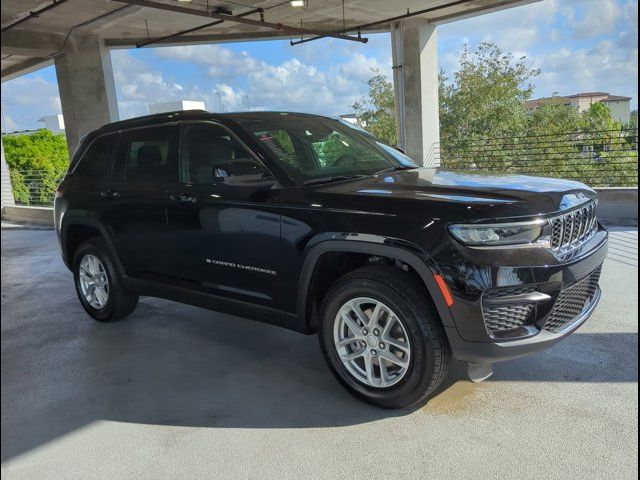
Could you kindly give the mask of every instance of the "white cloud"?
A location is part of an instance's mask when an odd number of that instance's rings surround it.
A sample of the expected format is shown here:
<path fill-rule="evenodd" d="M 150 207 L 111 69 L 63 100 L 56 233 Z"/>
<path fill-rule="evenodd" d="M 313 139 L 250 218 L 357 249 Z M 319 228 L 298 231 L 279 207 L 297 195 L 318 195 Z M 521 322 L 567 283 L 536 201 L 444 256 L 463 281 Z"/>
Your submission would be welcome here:
<path fill-rule="evenodd" d="M 535 80 L 536 95 L 548 95 L 554 92 L 569 94 L 578 92 L 599 90 L 632 97 L 632 109 L 637 105 L 638 5 L 636 0 L 547 0 L 540 2 L 442 26 L 439 35 L 441 45 L 446 45 L 446 49 L 440 58 L 440 65 L 450 75 L 460 67 L 453 52 L 461 49 L 463 45 L 462 37 L 470 37 L 472 49 L 479 41 L 488 39 L 518 57 L 526 53 L 533 65 L 541 69 L 543 74 Z"/>
<path fill-rule="evenodd" d="M 59 103 L 59 95 L 56 83 L 50 82 L 39 76 L 19 77 L 8 83 L 2 85 L 3 91 L 3 96 L 10 96 L 12 104 L 22 106 L 40 105 L 44 103 L 52 108 L 56 108 Z M 59 113 L 59 111 L 55 111 L 51 114 Z"/>
<path fill-rule="evenodd" d="M 209 110 L 220 111 L 220 101 L 224 111 L 252 110 L 284 110 L 314 112 L 324 114 L 336 114 L 348 112 L 351 106 L 366 90 L 364 83 L 372 74 L 372 69 L 377 69 L 387 76 L 391 77 L 391 59 L 364 55 L 361 50 L 345 51 L 349 59 L 320 70 L 312 63 L 294 57 L 274 65 L 257 59 L 245 52 L 238 54 L 227 48 L 214 45 L 156 49 L 153 53 L 160 58 L 199 65 L 205 80 L 188 85 L 184 81 L 178 84 L 164 74 L 137 60 L 128 51 L 114 51 L 112 55 L 119 95 L 120 116 L 124 118 L 147 113 L 147 103 L 180 99 L 203 100 Z"/>
<path fill-rule="evenodd" d="M 29 128 L 39 128 L 38 119 L 46 115 L 61 114 L 61 106 L 57 84 L 47 80 L 37 73 L 26 76 L 19 77 L 10 81 L 2 83 L 2 107 L 4 119 L 3 129 L 10 131 Z"/>
<path fill-rule="evenodd" d="M 2 131 L 5 132 L 10 132 L 22 129 L 27 127 L 23 126 L 22 126 L 16 121 L 14 119 L 11 115 L 3 114 L 2 122 L 3 120 Z"/>
<path fill-rule="evenodd" d="M 537 26 L 525 26 L 527 27 L 511 28 L 506 29 L 498 35 L 500 44 L 508 46 L 511 49 L 523 50 L 529 47 L 537 41 L 539 36 L 539 32 Z"/>
<path fill-rule="evenodd" d="M 578 49 L 562 48 L 542 58 L 536 58 L 536 62 L 542 66 L 542 74 L 536 81 L 536 94 L 547 95 L 562 89 L 561 94 L 568 94 L 583 91 L 605 91 L 616 94 L 630 96 L 636 99 L 638 94 L 637 83 L 628 80 L 638 78 L 637 49 L 623 50 L 618 48 L 612 40 L 603 40 L 590 49 Z"/>
<path fill-rule="evenodd" d="M 619 4 L 614 0 L 597 0 L 596 2 L 592 1 L 586 1 L 580 2 L 585 11 L 584 15 L 580 18 L 576 19 L 572 22 L 573 32 L 574 36 L 579 39 L 585 38 L 589 38 L 614 32 L 616 27 L 616 23 L 622 14 L 622 10 Z"/>
<path fill-rule="evenodd" d="M 257 71 L 264 67 L 264 63 L 252 57 L 245 51 L 238 53 L 219 45 L 190 45 L 186 46 L 169 47 L 156 49 L 155 52 L 158 57 L 170 60 L 193 63 L 198 65 L 207 67 L 207 75 L 211 77 L 220 78 L 230 78 L 238 75 Z"/>
<path fill-rule="evenodd" d="M 114 73 L 118 94 L 118 105 L 120 118 L 126 118 L 148 114 L 149 110 L 148 105 L 152 103 L 163 102 L 184 99 L 202 99 L 200 92 L 195 89 L 186 90 L 184 86 L 164 76 L 162 72 L 151 69 L 149 65 L 137 59 L 125 50 L 112 51 L 112 61 L 114 69 Z"/>
<path fill-rule="evenodd" d="M 537 38 L 539 26 L 549 24 L 563 7 L 555 0 L 544 0 L 544 1 L 511 8 L 485 15 L 481 15 L 464 20 L 446 24 L 441 27 L 449 35 L 461 39 L 460 43 L 469 42 L 469 35 L 480 35 L 486 40 L 490 40 L 498 44 L 511 47 L 508 41 L 515 41 L 519 44 L 512 48 L 525 48 Z"/>
<path fill-rule="evenodd" d="M 618 39 L 618 46 L 621 48 L 638 48 L 638 3 L 637 2 L 630 2 L 625 5 L 623 9 L 624 27 L 625 29 L 619 32 Z"/>
<path fill-rule="evenodd" d="M 349 62 L 343 64 L 338 67 L 341 74 L 352 79 L 365 80 L 369 78 L 372 70 L 379 70 L 383 73 L 390 73 L 390 61 L 382 63 L 376 57 L 368 57 L 359 52 L 352 55 L 352 57 Z"/>
<path fill-rule="evenodd" d="M 390 57 L 382 60 L 356 52 L 351 55 L 348 61 L 334 65 L 325 71 L 320 71 L 317 67 L 304 63 L 296 58 L 283 62 L 279 65 L 265 65 L 264 69 L 248 74 L 249 89 L 257 102 L 256 106 L 272 109 L 302 111 L 330 114 L 340 114 L 350 110 L 351 106 L 366 90 L 364 83 L 372 74 L 372 70 L 376 69 L 386 76 L 391 76 L 391 66 Z"/>
<path fill-rule="evenodd" d="M 450 78 L 453 76 L 453 72 L 456 72 L 460 67 L 460 63 L 458 54 L 453 52 L 446 52 L 439 56 L 439 68 L 444 71 L 445 75 Z"/>

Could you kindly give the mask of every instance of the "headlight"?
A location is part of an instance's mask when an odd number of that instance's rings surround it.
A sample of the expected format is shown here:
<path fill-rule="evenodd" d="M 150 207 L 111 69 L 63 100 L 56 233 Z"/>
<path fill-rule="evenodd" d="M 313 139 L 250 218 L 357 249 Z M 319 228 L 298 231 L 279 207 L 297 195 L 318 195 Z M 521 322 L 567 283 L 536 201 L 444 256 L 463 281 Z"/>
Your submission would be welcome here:
<path fill-rule="evenodd" d="M 485 246 L 528 245 L 540 243 L 545 243 L 545 238 L 543 238 L 545 227 L 548 221 L 540 219 L 534 221 L 510 223 L 498 224 L 459 224 L 449 226 L 449 230 L 454 237 L 461 242 L 467 245 L 474 246 Z"/>

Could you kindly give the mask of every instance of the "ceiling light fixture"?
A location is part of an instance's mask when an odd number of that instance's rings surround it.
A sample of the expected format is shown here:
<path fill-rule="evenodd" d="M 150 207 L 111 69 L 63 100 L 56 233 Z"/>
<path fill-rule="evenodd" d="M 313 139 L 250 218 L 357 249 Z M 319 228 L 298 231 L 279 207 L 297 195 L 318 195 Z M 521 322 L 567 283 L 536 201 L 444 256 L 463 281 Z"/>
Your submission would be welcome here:
<path fill-rule="evenodd" d="M 293 8 L 306 8 L 308 3 L 308 0 L 290 0 L 290 6 Z"/>

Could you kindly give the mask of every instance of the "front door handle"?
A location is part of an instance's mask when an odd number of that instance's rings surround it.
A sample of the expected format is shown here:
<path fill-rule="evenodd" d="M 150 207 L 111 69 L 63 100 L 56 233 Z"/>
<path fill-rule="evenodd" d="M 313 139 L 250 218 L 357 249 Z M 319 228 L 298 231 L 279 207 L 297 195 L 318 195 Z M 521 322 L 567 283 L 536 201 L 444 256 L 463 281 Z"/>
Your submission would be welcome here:
<path fill-rule="evenodd" d="M 119 192 L 109 189 L 108 190 L 102 191 L 99 192 L 100 196 L 104 198 L 111 199 L 116 199 L 120 197 L 120 196 Z"/>
<path fill-rule="evenodd" d="M 176 195 L 171 195 L 171 199 L 176 202 L 189 203 L 196 203 L 197 200 L 196 197 L 190 194 L 185 193 L 181 193 Z"/>

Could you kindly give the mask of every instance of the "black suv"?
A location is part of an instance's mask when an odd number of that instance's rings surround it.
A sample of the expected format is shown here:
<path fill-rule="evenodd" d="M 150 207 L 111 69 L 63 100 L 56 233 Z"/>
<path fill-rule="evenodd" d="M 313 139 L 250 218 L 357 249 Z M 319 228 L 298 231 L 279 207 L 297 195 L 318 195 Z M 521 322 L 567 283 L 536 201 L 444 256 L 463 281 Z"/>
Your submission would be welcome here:
<path fill-rule="evenodd" d="M 471 380 L 479 381 L 491 374 L 491 363 L 524 355 L 552 345 L 578 328 L 591 314 L 600 298 L 599 275 L 607 250 L 607 232 L 596 222 L 596 193 L 583 184 L 562 180 L 421 168 L 397 150 L 356 129 L 330 118 L 296 113 L 244 113 L 215 115 L 201 110 L 155 115 L 109 124 L 85 136 L 56 195 L 55 220 L 64 262 L 73 272 L 78 296 L 85 310 L 98 321 L 112 321 L 133 313 L 140 295 L 161 297 L 267 322 L 309 334 L 317 331 L 324 356 L 338 380 L 359 398 L 382 407 L 404 407 L 421 401 L 431 394 L 445 377 L 452 356 L 469 363 Z"/>

